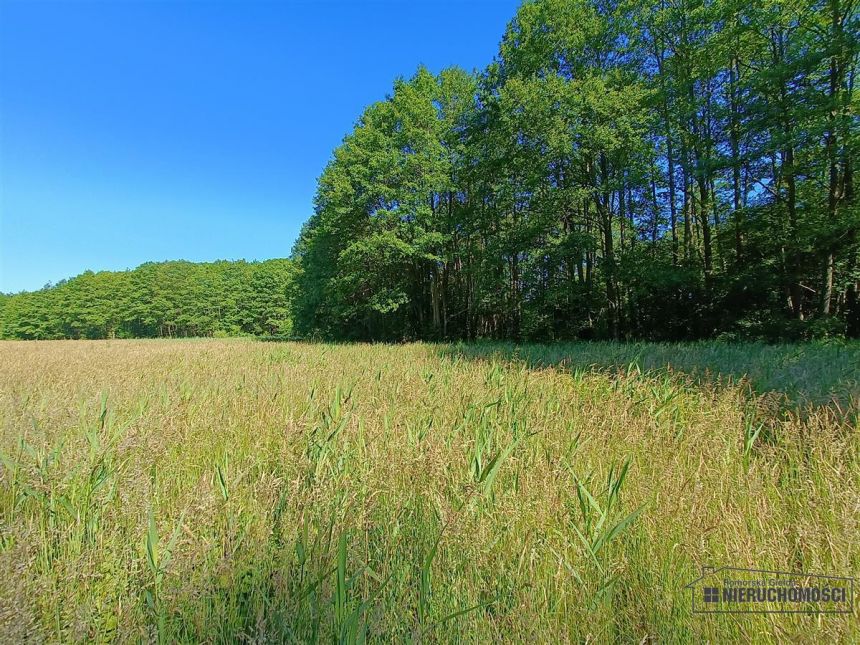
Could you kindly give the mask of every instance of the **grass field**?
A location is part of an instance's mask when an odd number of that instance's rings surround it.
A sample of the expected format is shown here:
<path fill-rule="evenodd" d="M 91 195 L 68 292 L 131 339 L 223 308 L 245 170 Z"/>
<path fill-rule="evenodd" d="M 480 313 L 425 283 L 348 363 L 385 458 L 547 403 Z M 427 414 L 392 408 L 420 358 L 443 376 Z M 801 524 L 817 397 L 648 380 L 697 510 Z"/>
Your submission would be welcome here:
<path fill-rule="evenodd" d="M 231 642 L 250 641 L 612 642 L 767 641 L 848 642 L 860 638 L 858 610 L 842 615 L 693 615 L 687 585 L 708 565 L 852 575 L 860 574 L 860 345 L 626 345 L 605 343 L 515 347 L 510 345 L 339 345 L 198 340 L 190 341 L 3 342 L 0 347 L 0 641 L 142 640 Z"/>

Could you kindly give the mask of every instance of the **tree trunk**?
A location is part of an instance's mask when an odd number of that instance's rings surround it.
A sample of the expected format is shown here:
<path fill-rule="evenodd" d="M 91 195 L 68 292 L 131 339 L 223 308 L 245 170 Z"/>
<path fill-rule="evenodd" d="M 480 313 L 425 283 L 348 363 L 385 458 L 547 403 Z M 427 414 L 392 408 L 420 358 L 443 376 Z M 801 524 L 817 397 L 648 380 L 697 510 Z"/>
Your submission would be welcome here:
<path fill-rule="evenodd" d="M 729 86 L 730 90 L 730 121 L 729 134 L 731 150 L 733 201 L 733 213 L 735 236 L 735 248 L 736 258 L 740 259 L 743 253 L 742 230 L 744 226 L 741 202 L 741 171 L 739 137 L 739 124 L 737 86 L 739 79 L 739 62 L 737 58 L 733 58 L 729 66 L 730 76 Z"/>

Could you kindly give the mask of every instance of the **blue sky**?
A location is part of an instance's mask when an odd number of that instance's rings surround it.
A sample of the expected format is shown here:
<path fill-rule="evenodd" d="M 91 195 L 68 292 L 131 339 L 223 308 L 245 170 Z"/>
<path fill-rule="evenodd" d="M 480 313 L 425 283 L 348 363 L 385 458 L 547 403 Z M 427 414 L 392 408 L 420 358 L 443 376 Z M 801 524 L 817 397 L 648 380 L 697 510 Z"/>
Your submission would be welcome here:
<path fill-rule="evenodd" d="M 29 291 L 88 270 L 127 269 L 149 260 L 262 259 L 287 256 L 303 222 L 311 212 L 316 180 L 331 154 L 367 104 L 385 97 L 397 75 L 409 76 L 422 63 L 435 72 L 454 63 L 470 70 L 488 64 L 519 2 L 512 0 L 430 1 L 204 2 L 52 2 L 0 0 L 0 292 Z"/>

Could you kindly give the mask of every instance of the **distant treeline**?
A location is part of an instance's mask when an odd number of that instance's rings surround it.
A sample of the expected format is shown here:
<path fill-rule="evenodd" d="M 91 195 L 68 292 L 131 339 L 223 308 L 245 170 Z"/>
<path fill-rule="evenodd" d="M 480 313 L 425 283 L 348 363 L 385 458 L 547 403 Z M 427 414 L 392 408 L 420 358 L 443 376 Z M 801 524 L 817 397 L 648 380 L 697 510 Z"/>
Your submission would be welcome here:
<path fill-rule="evenodd" d="M 292 262 L 283 258 L 260 262 L 228 261 L 201 263 L 178 261 L 144 264 L 132 271 L 87 273 L 38 291 L 0 296 L 0 337 L 8 339 L 80 339 L 256 335 L 285 336 L 292 331 L 288 304 L 293 272 Z"/>
<path fill-rule="evenodd" d="M 524 3 L 508 27 L 495 60 L 478 76 L 453 67 L 436 76 L 422 68 L 410 79 L 398 79 L 390 96 L 366 109 L 321 176 L 314 211 L 293 252 L 300 269 L 293 316 L 298 333 L 337 338 L 562 338 L 581 337 L 675 339 L 717 337 L 800 338 L 821 335 L 860 335 L 860 215 L 854 181 L 860 156 L 856 75 L 860 29 L 856 0 L 769 2 L 719 0 L 608 2 L 593 0 L 540 0 Z"/>

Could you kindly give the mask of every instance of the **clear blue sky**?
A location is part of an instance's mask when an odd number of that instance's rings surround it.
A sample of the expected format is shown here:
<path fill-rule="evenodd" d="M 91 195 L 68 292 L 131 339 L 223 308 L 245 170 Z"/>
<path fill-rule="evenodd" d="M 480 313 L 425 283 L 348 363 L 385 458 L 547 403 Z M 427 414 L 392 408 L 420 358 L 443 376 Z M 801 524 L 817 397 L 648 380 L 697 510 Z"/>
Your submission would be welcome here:
<path fill-rule="evenodd" d="M 516 12 L 517 0 L 410 1 L 224 2 L 57 2 L 0 0 L 0 291 L 32 290 L 91 269 L 127 269 L 149 260 L 262 259 L 287 256 L 303 222 L 310 216 L 316 180 L 333 150 L 352 127 L 364 106 L 387 95 L 397 75 L 409 76 L 422 62 L 435 72 L 454 63 L 467 69 L 482 68 L 492 60 L 506 24 Z"/>

